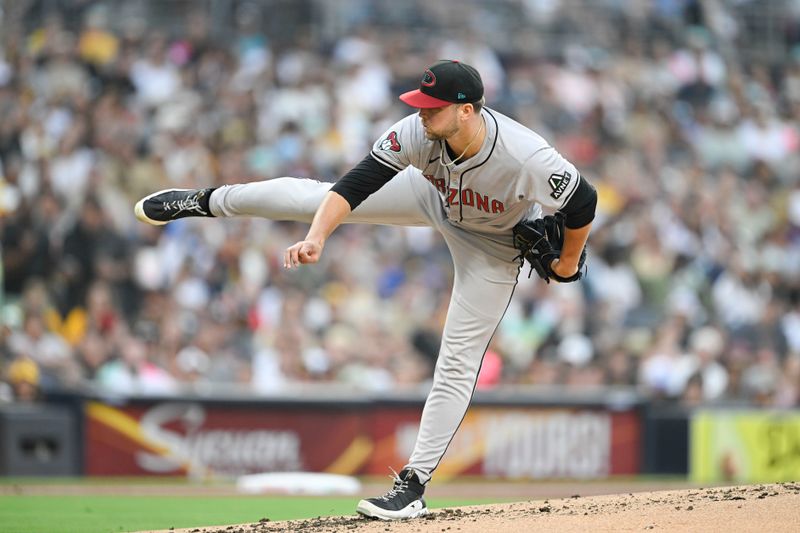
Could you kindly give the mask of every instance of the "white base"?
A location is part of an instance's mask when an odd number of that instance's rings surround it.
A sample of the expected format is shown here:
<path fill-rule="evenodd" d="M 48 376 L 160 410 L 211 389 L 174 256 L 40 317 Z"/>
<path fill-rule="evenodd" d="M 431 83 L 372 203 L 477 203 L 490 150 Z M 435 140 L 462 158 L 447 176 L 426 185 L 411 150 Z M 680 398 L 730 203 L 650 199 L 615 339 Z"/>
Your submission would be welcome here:
<path fill-rule="evenodd" d="M 279 472 L 271 473 L 256 474 L 240 476 L 237 480 L 237 491 L 250 494 L 267 493 L 281 493 L 315 495 L 339 494 L 350 495 L 360 492 L 362 488 L 360 481 L 354 477 L 345 475 L 303 472 Z"/>

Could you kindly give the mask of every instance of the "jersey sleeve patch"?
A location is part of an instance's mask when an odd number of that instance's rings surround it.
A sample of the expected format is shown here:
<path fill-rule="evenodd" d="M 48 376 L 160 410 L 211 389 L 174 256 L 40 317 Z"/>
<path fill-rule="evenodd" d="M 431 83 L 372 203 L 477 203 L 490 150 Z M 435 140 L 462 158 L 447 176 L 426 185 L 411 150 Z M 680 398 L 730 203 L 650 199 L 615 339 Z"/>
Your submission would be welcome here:
<path fill-rule="evenodd" d="M 391 131 L 384 139 L 380 141 L 379 146 L 380 150 L 386 151 L 399 152 L 403 149 L 402 148 L 398 140 L 397 132 Z"/>
<path fill-rule="evenodd" d="M 566 190 L 572 179 L 572 174 L 566 170 L 560 173 L 555 173 L 551 174 L 548 180 L 548 183 L 551 189 L 550 196 L 555 200 L 559 200 Z"/>

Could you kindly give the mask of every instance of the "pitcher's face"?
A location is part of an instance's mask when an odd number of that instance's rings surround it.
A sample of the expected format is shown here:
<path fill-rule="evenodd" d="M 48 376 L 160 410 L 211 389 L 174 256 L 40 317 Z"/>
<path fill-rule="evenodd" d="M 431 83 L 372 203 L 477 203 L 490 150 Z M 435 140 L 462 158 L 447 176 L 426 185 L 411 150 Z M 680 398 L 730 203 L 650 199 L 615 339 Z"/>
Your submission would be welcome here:
<path fill-rule="evenodd" d="M 424 108 L 419 110 L 419 114 L 425 131 L 426 138 L 433 141 L 444 140 L 451 137 L 460 131 L 460 125 L 458 119 L 458 104 L 454 104 L 438 108 Z"/>

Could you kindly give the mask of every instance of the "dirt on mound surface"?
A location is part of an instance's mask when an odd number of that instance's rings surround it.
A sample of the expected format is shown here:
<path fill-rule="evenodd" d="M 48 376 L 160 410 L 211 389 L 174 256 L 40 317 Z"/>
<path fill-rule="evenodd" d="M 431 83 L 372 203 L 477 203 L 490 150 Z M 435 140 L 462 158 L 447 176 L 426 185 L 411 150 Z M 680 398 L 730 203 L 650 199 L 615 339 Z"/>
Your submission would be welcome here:
<path fill-rule="evenodd" d="M 610 532 L 631 531 L 742 532 L 765 531 L 772 533 L 800 531 L 800 483 L 785 483 L 651 492 L 585 497 L 576 494 L 569 498 L 434 510 L 424 518 L 400 522 L 381 522 L 354 516 L 273 522 L 264 517 L 259 523 L 184 529 L 149 533 L 276 533 L 281 532 L 376 533 L 395 532 L 442 533 L 461 532 L 465 533 L 510 532 L 574 532 L 597 531 Z"/>

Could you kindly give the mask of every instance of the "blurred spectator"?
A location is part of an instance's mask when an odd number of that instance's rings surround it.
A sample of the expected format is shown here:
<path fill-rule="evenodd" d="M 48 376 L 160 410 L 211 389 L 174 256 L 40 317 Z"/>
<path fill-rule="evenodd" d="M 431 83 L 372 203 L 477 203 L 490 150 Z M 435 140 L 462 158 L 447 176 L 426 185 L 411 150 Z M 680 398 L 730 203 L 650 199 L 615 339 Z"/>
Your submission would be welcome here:
<path fill-rule="evenodd" d="M 125 336 L 116 345 L 118 353 L 114 358 L 104 364 L 97 370 L 96 379 L 97 384 L 108 392 L 123 395 L 137 394 L 152 395 L 176 393 L 178 389 L 176 380 L 165 370 L 150 360 L 148 356 L 146 344 L 139 339 Z M 191 368 L 186 369 L 191 372 Z"/>
<path fill-rule="evenodd" d="M 22 402 L 33 402 L 39 400 L 41 396 L 40 387 L 40 375 L 39 368 L 35 362 L 29 358 L 22 357 L 12 361 L 7 370 L 7 378 L 11 388 L 11 397 L 13 401 Z"/>
<path fill-rule="evenodd" d="M 690 375 L 687 384 L 695 375 L 701 379 L 696 383 L 700 388 L 701 401 L 710 402 L 721 399 L 727 393 L 728 377 L 728 372 L 719 360 L 725 347 L 723 334 L 717 329 L 709 326 L 692 331 L 689 341 L 689 364 L 687 370 Z"/>
<path fill-rule="evenodd" d="M 166 37 L 155 33 L 147 42 L 147 49 L 144 55 L 133 62 L 130 71 L 130 77 L 140 101 L 147 107 L 156 107 L 167 102 L 176 95 L 182 83 L 179 71 L 169 59 L 168 54 Z"/>
<path fill-rule="evenodd" d="M 774 398 L 777 391 L 781 374 L 781 367 L 775 350 L 767 345 L 756 349 L 756 360 L 743 371 L 741 381 L 746 397 L 758 406 L 766 407 L 774 404 Z"/>
<path fill-rule="evenodd" d="M 80 36 L 78 44 L 79 56 L 88 63 L 101 67 L 110 64 L 116 59 L 119 49 L 119 38 L 109 31 L 109 12 L 107 6 L 96 5 L 91 8 L 87 15 L 84 29 Z"/>
<path fill-rule="evenodd" d="M 644 391 L 658 399 L 673 399 L 679 397 L 683 391 L 691 374 L 691 362 L 683 355 L 680 345 L 680 338 L 682 334 L 682 328 L 680 323 L 674 319 L 661 326 L 657 332 L 653 343 L 644 357 L 639 368 L 638 383 L 643 387 Z"/>
<path fill-rule="evenodd" d="M 702 374 L 698 373 L 694 373 L 688 380 L 680 398 L 682 405 L 692 408 L 700 406 L 704 404 L 703 391 L 704 382 Z"/>
<path fill-rule="evenodd" d="M 630 387 L 636 384 L 636 362 L 633 356 L 628 353 L 624 348 L 620 347 L 614 349 L 604 360 L 600 366 L 605 369 L 606 374 L 604 383 L 610 386 Z"/>
<path fill-rule="evenodd" d="M 8 344 L 13 354 L 18 358 L 32 361 L 36 369 L 36 385 L 46 389 L 55 389 L 60 384 L 77 384 L 80 378 L 80 373 L 71 348 L 61 336 L 49 330 L 42 316 L 36 313 L 26 314 L 21 330 L 13 332 L 8 340 Z"/>

